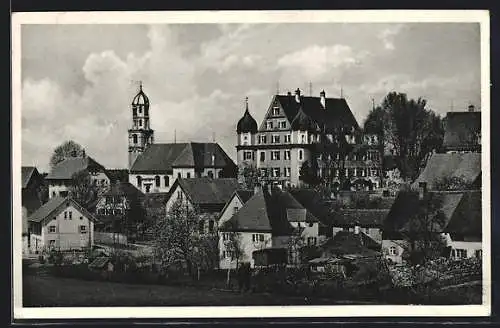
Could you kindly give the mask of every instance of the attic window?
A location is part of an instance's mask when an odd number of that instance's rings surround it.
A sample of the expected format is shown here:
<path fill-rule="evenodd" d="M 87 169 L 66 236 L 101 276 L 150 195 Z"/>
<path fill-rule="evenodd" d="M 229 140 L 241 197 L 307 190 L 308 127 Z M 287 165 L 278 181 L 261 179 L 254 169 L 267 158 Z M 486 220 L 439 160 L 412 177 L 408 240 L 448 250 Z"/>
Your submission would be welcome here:
<path fill-rule="evenodd" d="M 273 107 L 272 114 L 274 116 L 278 116 L 279 114 L 279 107 Z"/>

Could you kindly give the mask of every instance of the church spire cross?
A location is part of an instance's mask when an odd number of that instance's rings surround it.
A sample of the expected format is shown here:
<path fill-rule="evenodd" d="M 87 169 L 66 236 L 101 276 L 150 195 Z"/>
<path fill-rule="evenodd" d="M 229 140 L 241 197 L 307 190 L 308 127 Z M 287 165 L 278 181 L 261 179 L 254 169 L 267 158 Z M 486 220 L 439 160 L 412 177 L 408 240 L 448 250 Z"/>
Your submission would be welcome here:
<path fill-rule="evenodd" d="M 248 97 L 249 96 L 245 97 L 245 110 L 249 111 L 248 110 Z"/>

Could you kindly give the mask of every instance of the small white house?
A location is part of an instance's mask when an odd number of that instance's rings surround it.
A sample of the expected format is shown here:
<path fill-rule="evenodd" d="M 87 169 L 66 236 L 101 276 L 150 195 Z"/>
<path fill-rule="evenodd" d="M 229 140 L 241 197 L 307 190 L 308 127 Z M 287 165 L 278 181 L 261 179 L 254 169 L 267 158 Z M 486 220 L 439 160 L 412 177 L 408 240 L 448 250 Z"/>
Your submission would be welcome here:
<path fill-rule="evenodd" d="M 28 232 L 30 236 L 30 251 L 34 254 L 45 249 L 66 250 L 78 250 L 91 247 L 94 243 L 94 227 L 95 217 L 89 212 L 70 197 L 53 197 L 48 202 L 43 205 L 28 218 L 29 225 Z"/>

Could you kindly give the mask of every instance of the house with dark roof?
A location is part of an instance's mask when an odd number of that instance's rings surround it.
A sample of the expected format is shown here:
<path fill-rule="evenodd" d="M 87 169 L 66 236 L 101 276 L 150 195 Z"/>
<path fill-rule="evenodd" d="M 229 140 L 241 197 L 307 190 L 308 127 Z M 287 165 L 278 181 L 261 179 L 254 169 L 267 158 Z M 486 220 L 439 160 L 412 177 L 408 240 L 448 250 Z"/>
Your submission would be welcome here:
<path fill-rule="evenodd" d="M 346 162 L 346 173 L 352 182 L 363 188 L 378 188 L 380 184 L 381 163 L 376 135 L 362 135 L 361 130 L 349 106 L 344 98 L 327 98 L 324 91 L 320 92 L 320 97 L 304 96 L 298 88 L 293 96 L 290 92 L 286 95 L 274 95 L 271 100 L 266 114 L 259 126 L 250 113 L 247 98 L 244 114 L 237 124 L 236 130 L 238 138 L 237 149 L 237 162 L 239 166 L 247 165 L 256 167 L 265 181 L 285 187 L 305 184 L 299 179 L 301 166 L 306 162 L 310 165 L 317 162 L 319 176 L 326 172 L 326 159 L 321 159 L 322 146 L 323 142 L 328 143 L 326 139 L 333 141 L 334 135 L 342 133 L 353 150 Z M 339 173 L 338 168 L 333 174 L 338 178 Z M 333 160 L 340 161 L 340 157 Z"/>
<path fill-rule="evenodd" d="M 177 178 L 198 178 L 202 177 L 217 178 L 228 178 L 235 177 L 235 164 L 218 143 L 199 143 L 191 142 L 189 143 L 177 143 L 151 144 L 146 147 L 144 152 L 140 153 L 130 169 L 129 176 L 129 182 L 145 193 L 169 192 Z"/>
<path fill-rule="evenodd" d="M 57 196 L 52 198 L 29 216 L 28 221 L 31 241 L 30 244 L 30 250 L 35 253 L 47 249 L 56 249 L 61 251 L 86 249 L 94 244 L 94 224 L 96 217 L 70 197 L 61 197 Z"/>
<path fill-rule="evenodd" d="M 382 244 L 382 231 L 383 223 L 390 210 L 388 209 L 342 209 L 334 213 L 332 228 L 334 237 L 339 233 L 343 231 L 354 232 L 358 230 L 362 232 L 378 243 Z"/>
<path fill-rule="evenodd" d="M 427 191 L 425 185 L 421 185 L 421 191 L 401 191 L 398 195 L 384 222 L 382 237 L 382 248 L 387 258 L 396 263 L 402 263 L 404 252 L 407 248 L 409 238 L 418 240 L 420 235 L 431 234 L 442 236 L 451 250 L 451 256 L 460 258 L 481 256 L 482 215 L 481 208 L 481 191 L 468 191 L 464 190 L 458 191 Z M 432 217 L 424 221 L 421 215 L 427 209 Z"/>
<path fill-rule="evenodd" d="M 218 218 L 218 226 L 229 220 L 254 194 L 259 188 L 257 186 L 254 190 L 237 189 L 230 198 L 221 211 Z"/>
<path fill-rule="evenodd" d="M 91 181 L 96 185 L 107 187 L 109 186 L 110 182 L 106 169 L 94 159 L 84 154 L 82 157 L 69 157 L 54 166 L 50 172 L 45 178 L 49 186 L 49 197 L 64 197 L 68 196 L 69 191 L 73 183 L 73 179 L 74 175 L 83 172 L 87 172 L 90 176 Z"/>
<path fill-rule="evenodd" d="M 457 179 L 468 185 L 467 189 L 481 189 L 481 176 L 482 172 L 481 163 L 481 153 L 470 152 L 468 153 L 433 153 L 428 160 L 425 167 L 414 182 L 412 184 L 412 188 L 417 189 L 420 182 L 425 182 L 430 190 L 436 189 L 447 179 Z"/>
<path fill-rule="evenodd" d="M 448 112 L 444 120 L 445 124 L 445 132 L 443 142 L 443 148 L 444 152 L 481 152 L 481 111 L 476 111 L 474 106 L 470 104 L 468 112 Z"/>
<path fill-rule="evenodd" d="M 45 182 L 43 177 L 38 171 L 36 167 L 30 166 L 21 166 L 21 173 L 22 195 L 22 223 L 23 245 L 23 255 L 29 251 L 30 243 L 30 239 L 28 233 L 28 217 L 41 206 L 47 197 L 44 186 Z"/>
<path fill-rule="evenodd" d="M 223 178 L 215 179 L 207 177 L 200 178 L 177 178 L 172 187 L 166 202 L 166 211 L 168 212 L 179 199 L 182 203 L 197 211 L 199 216 L 199 225 L 198 230 L 202 233 L 214 233 L 217 228 L 217 221 L 221 212 L 239 187 L 237 179 L 233 178 Z"/>
<path fill-rule="evenodd" d="M 267 248 L 284 248 L 288 250 L 291 258 L 297 257 L 296 251 L 291 251 L 290 243 L 296 236 L 302 245 L 315 246 L 319 244 L 319 220 L 309 211 L 300 204 L 289 192 L 269 186 L 256 190 L 243 206 L 227 220 L 221 223 L 219 227 L 220 235 L 219 245 L 220 251 L 220 268 L 235 267 L 237 261 L 233 257 L 228 243 L 235 235 L 242 250 L 243 255 L 238 262 L 249 262 L 253 268 L 252 252 Z"/>

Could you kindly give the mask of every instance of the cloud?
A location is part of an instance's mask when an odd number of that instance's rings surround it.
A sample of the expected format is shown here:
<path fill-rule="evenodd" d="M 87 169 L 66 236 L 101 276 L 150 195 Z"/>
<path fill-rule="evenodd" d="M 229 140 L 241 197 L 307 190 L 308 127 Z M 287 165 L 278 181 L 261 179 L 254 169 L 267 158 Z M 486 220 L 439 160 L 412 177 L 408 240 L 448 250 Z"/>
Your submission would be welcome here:
<path fill-rule="evenodd" d="M 287 69 L 300 69 L 305 76 L 312 79 L 317 79 L 323 75 L 331 73 L 330 69 L 345 68 L 361 63 L 359 62 L 369 55 L 367 51 L 355 52 L 350 46 L 338 44 L 331 46 L 324 46 L 314 45 L 298 51 L 284 55 L 277 62 L 278 66 Z"/>
<path fill-rule="evenodd" d="M 396 35 L 398 35 L 403 28 L 403 24 L 397 24 L 391 26 L 384 29 L 379 33 L 377 37 L 382 41 L 385 49 L 390 51 L 395 50 L 394 39 Z"/>

